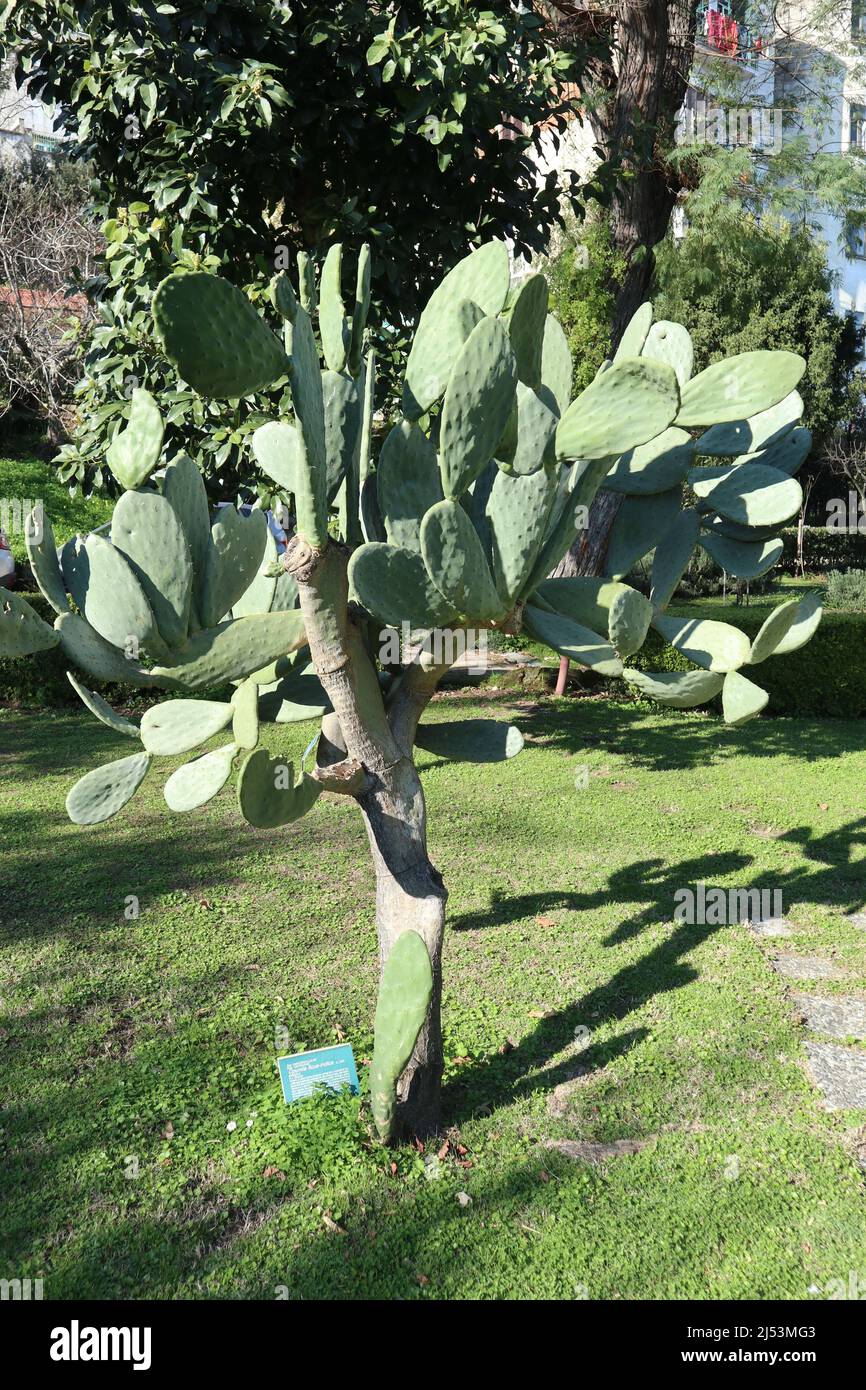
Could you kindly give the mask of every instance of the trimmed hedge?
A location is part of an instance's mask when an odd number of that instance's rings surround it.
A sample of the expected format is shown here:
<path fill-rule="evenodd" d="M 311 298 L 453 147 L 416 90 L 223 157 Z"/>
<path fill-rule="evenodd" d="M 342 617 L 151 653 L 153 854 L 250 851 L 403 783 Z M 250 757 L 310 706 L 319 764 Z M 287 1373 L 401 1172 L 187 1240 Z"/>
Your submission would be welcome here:
<path fill-rule="evenodd" d="M 825 610 L 820 624 L 812 640 L 791 655 L 772 657 L 743 673 L 770 693 L 767 714 L 809 717 L 857 718 L 866 716 L 866 613 Z M 741 606 L 698 603 L 674 606 L 671 611 L 685 618 L 731 622 L 753 638 L 773 608 L 768 605 Z M 643 670 L 684 671 L 696 668 L 651 629 L 643 649 L 628 663 Z M 721 696 L 710 703 L 713 708 L 721 709 Z M 611 683 L 621 690 L 624 682 Z"/>
<path fill-rule="evenodd" d="M 804 566 L 807 573 L 822 573 L 831 569 L 866 569 L 866 534 L 829 530 L 822 526 L 805 526 L 804 531 Z M 781 534 L 784 547 L 783 552 L 772 574 L 795 574 L 797 566 L 797 528 L 784 528 Z"/>

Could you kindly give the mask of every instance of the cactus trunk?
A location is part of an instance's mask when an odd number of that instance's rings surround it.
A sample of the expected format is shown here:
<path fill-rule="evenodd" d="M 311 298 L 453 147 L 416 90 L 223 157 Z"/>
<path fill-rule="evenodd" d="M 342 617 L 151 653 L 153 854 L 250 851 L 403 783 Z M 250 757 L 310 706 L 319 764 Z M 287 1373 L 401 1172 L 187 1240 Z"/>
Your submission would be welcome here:
<path fill-rule="evenodd" d="M 433 970 L 433 992 L 426 1018 L 398 1084 L 394 1126 L 388 1142 L 395 1143 L 416 1135 L 423 1137 L 437 1132 L 440 1124 L 440 1091 L 443 1063 L 440 1015 L 441 987 L 441 956 L 447 895 L 441 876 L 428 858 L 426 843 L 426 817 L 423 793 L 417 773 L 410 759 L 404 759 L 382 777 L 377 786 L 358 799 L 366 823 L 376 875 L 376 916 L 381 972 L 397 938 L 408 929 L 417 932 L 425 941 Z"/>

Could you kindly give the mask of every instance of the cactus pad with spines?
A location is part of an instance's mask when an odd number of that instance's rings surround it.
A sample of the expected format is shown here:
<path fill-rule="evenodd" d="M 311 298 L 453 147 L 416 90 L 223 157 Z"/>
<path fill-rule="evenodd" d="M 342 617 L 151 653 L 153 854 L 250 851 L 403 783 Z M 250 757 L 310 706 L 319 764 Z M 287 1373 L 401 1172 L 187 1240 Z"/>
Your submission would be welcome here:
<path fill-rule="evenodd" d="M 117 480 L 126 489 L 136 489 L 144 483 L 159 463 L 164 435 L 164 422 L 152 393 L 137 387 L 132 394 L 128 423 L 114 437 L 106 453 L 106 462 Z"/>
<path fill-rule="evenodd" d="M 374 1027 L 374 1048 L 370 1077 L 372 1114 L 379 1136 L 384 1141 L 391 1139 L 399 1079 L 409 1060 L 426 1017 L 433 991 L 433 973 L 428 950 L 422 937 L 411 929 L 399 935 L 391 948 L 382 971 Z"/>
<path fill-rule="evenodd" d="M 193 389 L 206 397 L 239 398 L 268 387 L 288 372 L 289 364 L 282 346 L 244 294 L 225 279 L 200 272 L 172 274 L 159 285 L 153 300 L 154 323 L 167 357 Z"/>
<path fill-rule="evenodd" d="M 164 797 L 169 809 L 178 813 L 191 811 L 205 804 L 218 794 L 229 778 L 237 751 L 235 744 L 230 743 L 183 765 L 170 775 L 164 787 Z"/>
<path fill-rule="evenodd" d="M 56 630 L 47 624 L 20 595 L 6 588 L 0 588 L 0 658 L 18 658 L 48 650 L 57 645 L 59 639 Z"/>
<path fill-rule="evenodd" d="M 114 761 L 88 772 L 72 787 L 66 798 L 66 809 L 70 820 L 79 825 L 90 825 L 100 823 L 112 817 L 126 805 L 136 793 L 150 766 L 151 758 L 146 751 Z"/>
<path fill-rule="evenodd" d="M 805 360 L 797 354 L 784 351 L 751 351 L 713 364 L 691 379 L 683 388 L 680 409 L 674 422 L 684 429 L 736 421 L 768 410 L 790 395 L 802 377 L 806 367 Z"/>
<path fill-rule="evenodd" d="M 571 404 L 560 421 L 556 434 L 556 452 L 561 459 L 598 459 L 617 455 L 651 440 L 670 425 L 679 407 L 679 393 L 675 372 L 665 364 L 642 358 L 628 358 L 616 362 L 608 371 L 597 377 Z"/>

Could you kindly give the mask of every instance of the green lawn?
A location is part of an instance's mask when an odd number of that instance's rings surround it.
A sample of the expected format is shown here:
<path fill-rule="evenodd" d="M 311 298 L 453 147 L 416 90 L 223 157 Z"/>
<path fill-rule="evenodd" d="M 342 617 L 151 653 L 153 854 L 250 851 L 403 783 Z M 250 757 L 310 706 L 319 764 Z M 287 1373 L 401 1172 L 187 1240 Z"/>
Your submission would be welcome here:
<path fill-rule="evenodd" d="M 61 544 L 78 532 L 86 533 L 110 520 L 113 504 L 110 499 L 98 495 L 88 498 L 82 496 L 70 497 L 68 488 L 57 481 L 54 465 L 29 455 L 13 457 L 0 457 L 0 497 L 10 502 L 27 500 L 32 503 L 42 499 L 46 514 L 50 518 L 57 543 Z M 22 530 L 10 528 L 7 540 L 17 562 L 21 563 L 27 558 Z"/>
<path fill-rule="evenodd" d="M 346 1038 L 369 1059 L 376 970 L 372 877 L 361 821 L 352 806 L 323 797 L 305 820 L 283 831 L 251 832 L 227 795 L 185 821 L 169 818 L 155 776 L 121 818 L 87 831 L 65 821 L 64 791 L 90 765 L 128 752 L 130 745 L 82 715 L 0 713 L 2 1075 L 5 1098 L 0 1275 L 45 1278 L 45 1298 L 794 1298 L 863 1269 L 864 1185 L 854 1150 L 866 1113 L 825 1114 L 803 1068 L 802 1033 L 763 945 L 744 928 L 673 925 L 674 890 L 694 884 L 779 887 L 798 932 L 785 949 L 832 954 L 845 979 L 806 988 L 853 993 L 866 989 L 866 936 L 842 918 L 866 899 L 866 759 L 862 723 L 762 720 L 736 731 L 703 714 L 667 715 L 593 699 L 522 706 L 477 695 L 436 700 L 430 717 L 512 710 L 528 737 L 526 751 L 511 765 L 449 767 L 422 753 L 434 859 L 452 889 L 444 971 L 449 1152 L 384 1151 L 369 1141 L 367 1105 L 347 1096 L 283 1106 L 273 1056 Z M 548 1149 L 546 1140 L 646 1140 L 642 1151 L 595 1166 Z M 298 755 L 313 732 L 308 724 L 270 733 L 272 743 Z M 125 900 L 138 896 L 141 918 L 124 920 Z"/>

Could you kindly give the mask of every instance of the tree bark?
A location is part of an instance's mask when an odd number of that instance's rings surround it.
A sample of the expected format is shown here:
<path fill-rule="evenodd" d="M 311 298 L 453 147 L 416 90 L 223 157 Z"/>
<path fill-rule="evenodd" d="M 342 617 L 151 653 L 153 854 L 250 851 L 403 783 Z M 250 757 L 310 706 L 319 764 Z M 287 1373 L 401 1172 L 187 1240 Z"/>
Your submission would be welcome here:
<path fill-rule="evenodd" d="M 440 1127 L 440 1089 L 444 1062 L 441 1031 L 441 962 L 447 893 L 441 876 L 430 861 L 426 845 L 426 819 L 424 798 L 418 774 L 410 758 L 404 758 L 368 792 L 357 797 L 367 828 L 376 875 L 376 915 L 380 968 L 384 966 L 396 938 L 408 928 L 416 931 L 425 940 L 433 971 L 433 993 L 428 1014 L 397 1088 L 396 1139 L 430 1135 Z"/>
<path fill-rule="evenodd" d="M 612 283 L 615 299 L 611 342 L 615 349 L 632 314 L 646 297 L 654 268 L 654 248 L 666 232 L 681 184 L 666 156 L 674 145 L 676 120 L 687 91 L 694 50 L 695 6 L 690 0 L 620 0 L 616 7 L 616 39 L 610 53 L 592 65 L 592 100 L 588 104 L 589 120 L 613 179 L 609 211 L 613 247 L 625 261 L 625 271 Z"/>
<path fill-rule="evenodd" d="M 391 1141 L 437 1131 L 440 1121 L 440 1095 L 443 1061 L 440 1014 L 441 996 L 441 960 L 447 891 L 427 852 L 425 801 L 412 754 L 417 723 L 445 668 L 420 656 L 401 676 L 386 710 L 375 667 L 366 651 L 360 617 L 348 611 L 347 551 L 333 543 L 318 551 L 296 535 L 287 548 L 283 562 L 296 579 L 313 664 L 335 710 L 322 741 L 329 752 L 319 780 L 331 790 L 340 790 L 339 782 L 328 776 L 332 758 L 354 764 L 363 784 L 358 790 L 346 783 L 346 793 L 355 797 L 365 820 L 376 874 L 376 916 L 381 968 L 399 934 L 410 928 L 423 937 L 431 959 L 434 987 L 427 1017 L 397 1088 L 396 1126 Z"/>

